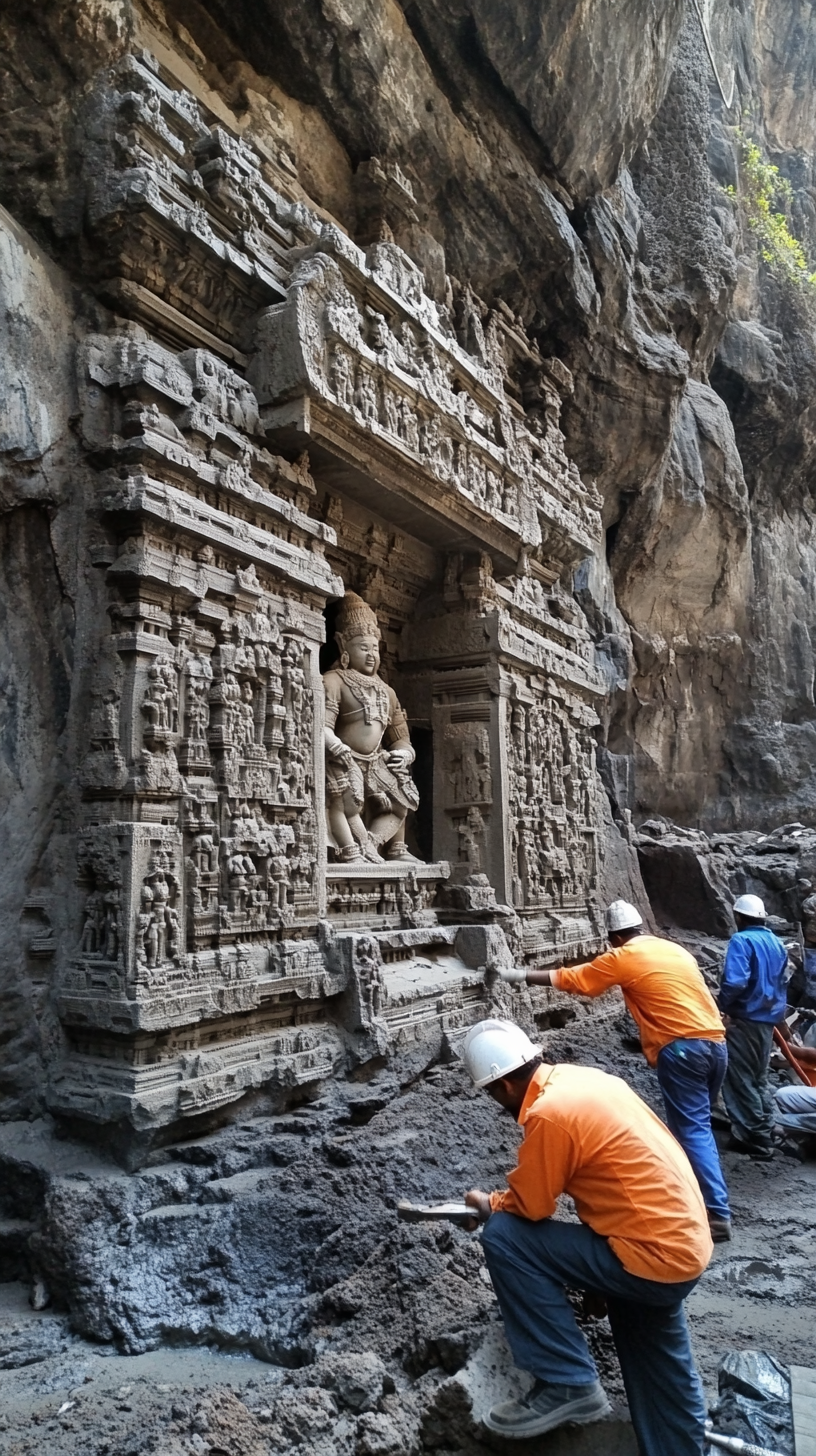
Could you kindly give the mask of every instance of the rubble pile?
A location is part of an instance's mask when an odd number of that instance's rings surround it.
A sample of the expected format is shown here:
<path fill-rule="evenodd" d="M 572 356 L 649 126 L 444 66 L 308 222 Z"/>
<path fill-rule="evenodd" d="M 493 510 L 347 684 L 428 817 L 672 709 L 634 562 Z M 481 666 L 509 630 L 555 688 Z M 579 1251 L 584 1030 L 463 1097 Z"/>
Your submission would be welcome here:
<path fill-rule="evenodd" d="M 726 938 L 735 930 L 732 908 L 735 897 L 749 892 L 762 897 L 774 928 L 780 934 L 793 934 L 802 918 L 803 905 L 816 886 L 816 830 L 797 822 L 781 825 L 770 832 L 747 831 L 709 834 L 655 817 L 644 822 L 634 836 L 644 883 L 658 924 Z"/>

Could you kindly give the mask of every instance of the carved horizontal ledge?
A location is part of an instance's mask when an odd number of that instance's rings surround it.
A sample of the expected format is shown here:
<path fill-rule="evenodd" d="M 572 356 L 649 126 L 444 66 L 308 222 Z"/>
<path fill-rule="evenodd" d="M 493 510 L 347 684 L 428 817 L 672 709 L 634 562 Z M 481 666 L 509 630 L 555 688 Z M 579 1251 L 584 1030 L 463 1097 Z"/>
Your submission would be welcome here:
<path fill-rule="evenodd" d="M 396 1041 L 400 1036 L 433 1023 L 440 1024 L 443 1030 L 463 1024 L 467 1025 L 483 1017 L 488 1009 L 486 990 L 483 975 L 465 970 L 458 986 L 435 987 L 422 997 L 409 997 L 386 1004 L 383 1013 L 391 1040 Z"/>
<path fill-rule="evenodd" d="M 497 620 L 497 649 L 503 662 L 536 669 L 553 682 L 594 699 L 600 699 L 606 692 L 605 684 L 592 665 L 560 645 L 548 641 L 530 628 L 509 618 L 501 613 Z"/>
<path fill-rule="evenodd" d="M 522 535 L 518 522 L 501 514 L 492 514 L 463 492 L 443 485 L 418 459 L 407 458 L 383 436 L 364 429 L 330 403 L 303 396 L 288 404 L 262 411 L 262 418 L 273 443 L 284 448 L 308 449 L 313 472 L 316 477 L 324 470 L 334 489 L 342 491 L 427 544 L 449 551 L 471 549 L 478 543 L 492 554 L 498 574 L 509 572 L 515 567 L 522 545 L 536 546 L 541 538 L 536 514 L 532 512 L 528 532 Z"/>
<path fill-rule="evenodd" d="M 149 186 L 158 197 L 160 207 L 180 215 L 179 222 L 218 248 L 236 245 L 227 235 L 230 226 L 249 249 L 254 240 L 246 234 L 261 233 L 261 251 L 274 268 L 276 257 L 298 241 L 283 219 L 295 211 L 264 179 L 259 154 L 243 139 L 228 132 L 188 91 L 177 89 L 161 80 L 155 60 L 144 52 L 141 57 L 127 56 L 109 72 L 100 75 L 89 105 L 96 110 L 98 146 L 88 149 L 86 174 L 89 186 L 88 212 L 92 225 L 108 214 L 112 193 L 127 197 L 129 190 L 141 196 Z M 248 229 L 247 215 L 254 220 Z"/>
<path fill-rule="evenodd" d="M 525 948 L 533 949 L 544 938 L 544 955 L 549 946 L 566 960 L 576 961 L 584 954 L 595 954 L 600 943 L 598 932 L 586 914 L 585 908 L 578 904 L 574 911 L 553 906 L 544 908 L 534 907 L 517 911 L 521 924 L 522 937 Z"/>
<path fill-rule="evenodd" d="M 317 241 L 299 256 L 323 252 L 335 261 L 350 292 L 369 307 L 386 316 L 395 316 L 422 329 L 440 352 L 449 357 L 456 371 L 478 402 L 488 409 L 494 408 L 505 400 L 503 380 L 498 370 L 487 366 L 466 351 L 453 336 L 441 326 L 437 304 L 424 292 L 418 267 L 403 253 L 392 245 L 374 244 L 366 253 L 335 225 L 325 225 Z M 410 295 L 387 282 L 388 265 L 400 254 L 403 269 L 417 281 Z"/>
<path fill-rule="evenodd" d="M 125 278 L 109 278 L 99 284 L 100 297 L 112 304 L 125 315 L 147 326 L 170 344 L 184 347 L 204 347 L 241 369 L 247 366 L 247 356 L 234 345 L 205 327 L 141 284 Z"/>
<path fill-rule="evenodd" d="M 605 691 L 604 683 L 590 664 L 567 649 L 546 639 L 532 629 L 515 622 L 504 612 L 491 612 L 480 616 L 450 617 L 407 623 L 403 629 L 400 644 L 400 666 L 406 672 L 433 666 L 436 670 L 458 669 L 494 658 L 503 665 L 519 667 L 528 672 L 532 669 L 571 692 L 576 692 L 593 700 L 601 698 Z"/>
<path fill-rule="evenodd" d="M 556 495 L 544 487 L 541 477 L 536 477 L 534 484 L 533 496 L 541 530 L 541 552 L 548 562 L 556 561 L 562 566 L 577 567 L 583 559 L 594 554 L 600 539 L 600 519 L 593 516 L 591 525 L 582 521 L 575 513 L 557 499 Z"/>
<path fill-rule="evenodd" d="M 137 222 L 140 228 L 158 236 L 166 251 L 189 254 L 192 262 L 198 257 L 200 269 L 217 269 L 235 282 L 259 308 L 282 299 L 286 293 L 287 269 L 275 257 L 272 243 L 262 263 L 257 246 L 250 252 L 220 233 L 219 224 L 206 193 L 190 196 L 149 167 L 110 170 L 96 189 L 88 212 L 96 240 L 101 240 L 107 251 L 113 247 L 122 256 L 124 249 L 117 248 L 120 237 L 127 247 Z M 150 250 L 141 237 L 139 251 L 149 258 Z"/>
<path fill-rule="evenodd" d="M 143 434 L 114 442 L 114 452 L 120 459 L 149 467 L 148 461 L 160 462 L 172 471 L 202 484 L 223 496 L 251 507 L 257 515 L 267 515 L 276 523 L 281 523 L 311 539 L 330 545 L 336 545 L 336 533 L 332 527 L 307 515 L 287 500 L 278 496 L 255 480 L 246 470 L 215 465 L 195 454 L 184 446 L 154 431 L 146 430 Z"/>
<path fill-rule="evenodd" d="M 115 516 L 142 517 L 161 522 L 194 539 L 217 547 L 243 561 L 261 566 L 305 589 L 330 597 L 343 596 L 343 581 L 332 572 L 324 557 L 286 542 L 240 518 L 212 507 L 178 488 L 144 474 L 129 477 L 106 491 L 101 503 L 103 510 Z M 175 556 L 176 586 L 188 589 L 193 597 L 202 595 L 194 589 L 198 571 L 196 562 Z M 121 555 L 108 570 L 114 574 L 131 573 Z"/>
<path fill-rule="evenodd" d="M 345 977 L 333 973 L 324 967 L 321 971 L 270 977 L 259 976 L 243 982 L 232 982 L 209 975 L 199 984 L 171 991 L 165 986 L 153 992 L 146 988 L 142 995 L 125 997 L 106 994 L 97 987 L 84 992 L 63 990 L 57 998 L 58 1014 L 64 1025 L 130 1036 L 140 1032 L 162 1032 L 206 1022 L 210 1024 L 223 1018 L 253 1011 L 270 1002 L 302 1002 L 306 1000 L 322 1003 L 328 998 L 340 994 L 345 987 Z"/>
<path fill-rule="evenodd" d="M 368 862 L 353 864 L 329 863 L 326 868 L 327 885 L 341 883 L 360 883 L 401 882 L 411 877 L 422 883 L 448 880 L 451 872 L 450 864 L 446 861 L 428 863 L 419 861 L 384 861 L 380 863 Z"/>
<path fill-rule="evenodd" d="M 97 1057 L 74 1055 L 56 1067 L 48 1087 L 47 1099 L 50 1109 L 102 1124 L 126 1119 L 138 1130 L 147 1131 L 170 1122 L 179 1116 L 191 1116 L 218 1108 L 246 1092 L 266 1086 L 295 1087 L 331 1077 L 341 1064 L 346 1052 L 338 1031 L 324 1024 L 314 1022 L 300 1032 L 294 1027 L 289 1035 L 292 1048 L 281 1048 L 281 1032 L 219 1045 L 216 1051 L 187 1053 L 146 1068 L 136 1068 Z M 297 1049 L 295 1042 L 304 1032 L 316 1044 Z"/>

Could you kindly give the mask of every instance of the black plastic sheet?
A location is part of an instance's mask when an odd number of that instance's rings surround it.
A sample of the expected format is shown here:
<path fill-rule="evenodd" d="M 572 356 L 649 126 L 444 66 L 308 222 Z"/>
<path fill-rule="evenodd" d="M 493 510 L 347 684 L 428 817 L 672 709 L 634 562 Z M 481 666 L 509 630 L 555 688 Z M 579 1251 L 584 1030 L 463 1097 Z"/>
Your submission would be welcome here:
<path fill-rule="evenodd" d="M 786 1367 L 764 1351 L 729 1351 L 721 1362 L 718 1371 L 719 1400 L 710 1412 L 717 1432 L 740 1437 L 745 1440 L 788 1456 L 795 1456 L 789 1372 Z"/>

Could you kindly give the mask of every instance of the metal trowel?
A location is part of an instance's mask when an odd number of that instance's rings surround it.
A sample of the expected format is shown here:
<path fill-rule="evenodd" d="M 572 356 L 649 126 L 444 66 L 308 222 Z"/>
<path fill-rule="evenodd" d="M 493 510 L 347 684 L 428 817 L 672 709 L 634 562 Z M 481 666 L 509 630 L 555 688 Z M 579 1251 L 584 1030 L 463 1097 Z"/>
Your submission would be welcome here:
<path fill-rule="evenodd" d="M 417 1204 L 402 1200 L 397 1205 L 398 1218 L 406 1222 L 447 1221 L 459 1225 L 478 1218 L 478 1211 L 463 1203 L 450 1201 L 434 1205 Z"/>

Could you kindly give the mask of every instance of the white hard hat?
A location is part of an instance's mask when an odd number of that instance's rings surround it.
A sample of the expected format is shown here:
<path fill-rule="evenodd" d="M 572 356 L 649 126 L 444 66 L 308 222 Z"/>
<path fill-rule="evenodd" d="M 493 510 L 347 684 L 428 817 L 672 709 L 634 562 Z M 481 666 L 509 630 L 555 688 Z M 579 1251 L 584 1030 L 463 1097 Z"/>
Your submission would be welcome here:
<path fill-rule="evenodd" d="M 606 929 L 609 934 L 642 926 L 643 922 L 642 917 L 634 905 L 624 900 L 616 900 L 606 909 Z"/>
<path fill-rule="evenodd" d="M 464 1041 L 463 1054 L 465 1065 L 475 1085 L 480 1088 L 518 1069 L 541 1053 L 541 1047 L 534 1046 L 524 1031 L 514 1023 L 508 1020 L 491 1018 L 479 1022 L 470 1029 Z"/>
<path fill-rule="evenodd" d="M 753 919 L 766 919 L 766 912 L 764 902 L 760 897 L 750 894 L 743 894 L 735 901 L 733 907 L 735 913 Z"/>

